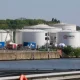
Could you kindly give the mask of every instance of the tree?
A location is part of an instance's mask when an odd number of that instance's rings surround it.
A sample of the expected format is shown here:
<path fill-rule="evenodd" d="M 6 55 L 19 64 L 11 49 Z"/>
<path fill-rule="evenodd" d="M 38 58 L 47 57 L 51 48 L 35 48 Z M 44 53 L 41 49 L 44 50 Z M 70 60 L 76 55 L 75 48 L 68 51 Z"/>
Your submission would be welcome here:
<path fill-rule="evenodd" d="M 52 18 L 52 22 L 56 23 L 60 23 L 60 20 L 55 19 L 57 18 Z"/>
<path fill-rule="evenodd" d="M 80 30 L 80 26 L 77 26 L 76 29 L 79 30 Z"/>
<path fill-rule="evenodd" d="M 52 21 L 48 21 L 41 19 L 31 19 L 22 18 L 13 20 L 12 19 L 0 20 L 0 29 L 20 29 L 24 27 L 25 26 L 30 26 L 40 24 L 44 24 L 42 23 L 46 24 L 50 24 L 59 23 L 60 21 L 56 19 L 52 18 Z"/>

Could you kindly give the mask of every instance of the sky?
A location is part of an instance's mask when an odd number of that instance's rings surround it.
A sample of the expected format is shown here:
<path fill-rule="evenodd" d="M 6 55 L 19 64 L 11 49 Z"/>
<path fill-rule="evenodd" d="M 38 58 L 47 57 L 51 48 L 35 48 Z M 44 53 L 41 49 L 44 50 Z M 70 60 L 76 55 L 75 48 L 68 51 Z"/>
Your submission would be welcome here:
<path fill-rule="evenodd" d="M 80 6 L 80 0 L 0 0 L 0 19 L 17 19 L 22 17 L 24 18 L 33 19 L 37 19 L 52 20 L 50 19 L 55 18 L 61 21 L 62 22 L 66 23 L 75 24 L 79 26 L 80 26 L 80 8 L 79 10 Z"/>

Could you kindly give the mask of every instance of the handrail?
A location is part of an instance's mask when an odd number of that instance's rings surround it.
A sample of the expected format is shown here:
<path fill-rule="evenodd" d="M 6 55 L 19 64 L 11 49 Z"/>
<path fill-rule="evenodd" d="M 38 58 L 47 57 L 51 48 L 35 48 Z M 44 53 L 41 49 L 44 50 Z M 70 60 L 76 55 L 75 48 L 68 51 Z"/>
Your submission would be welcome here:
<path fill-rule="evenodd" d="M 60 72 L 56 73 L 58 72 L 54 73 L 48 73 L 40 74 L 36 74 L 24 75 L 28 78 L 34 78 L 32 79 L 36 78 L 40 78 L 45 77 L 43 78 L 47 77 L 51 77 L 55 78 L 57 75 L 57 77 L 60 76 L 64 76 L 69 75 L 67 76 L 72 75 L 70 76 L 74 75 L 72 76 L 76 75 L 80 75 L 80 71 L 72 71 L 68 72 Z M 0 80 L 14 80 L 19 79 L 20 76 L 12 76 L 8 77 L 0 77 Z"/>

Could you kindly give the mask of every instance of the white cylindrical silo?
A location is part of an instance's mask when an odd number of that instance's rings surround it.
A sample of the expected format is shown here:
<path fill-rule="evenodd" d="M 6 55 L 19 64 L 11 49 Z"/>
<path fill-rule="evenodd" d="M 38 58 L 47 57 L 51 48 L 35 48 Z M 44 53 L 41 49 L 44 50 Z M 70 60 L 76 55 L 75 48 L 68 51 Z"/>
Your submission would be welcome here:
<path fill-rule="evenodd" d="M 0 48 L 4 48 L 6 46 L 6 42 L 7 44 L 11 39 L 10 34 L 11 34 L 9 30 L 8 31 L 6 30 L 0 30 Z"/>
<path fill-rule="evenodd" d="M 48 32 L 49 34 L 50 39 L 50 43 L 55 43 L 56 41 L 56 34 L 58 31 L 62 31 L 62 28 L 52 27 L 48 25 L 44 24 L 40 24 L 38 25 L 26 27 L 27 26 L 23 27 L 29 29 L 35 29 L 33 30 L 37 29 L 44 30 Z"/>
<path fill-rule="evenodd" d="M 0 30 L 0 42 L 5 42 L 10 41 L 11 38 L 10 35 L 9 31 L 4 30 Z"/>
<path fill-rule="evenodd" d="M 38 47 L 44 46 L 46 44 L 46 40 L 44 39 L 48 36 L 44 35 L 48 32 L 43 30 L 38 30 L 26 29 L 24 29 L 22 30 L 18 31 L 20 32 L 16 32 L 16 41 L 15 39 L 16 43 L 21 44 L 23 44 L 25 42 L 35 42 Z"/>
<path fill-rule="evenodd" d="M 22 32 L 20 31 L 16 31 L 15 36 L 15 43 L 20 44 L 22 44 L 23 43 L 22 38 Z"/>
<path fill-rule="evenodd" d="M 69 31 L 64 31 L 58 32 L 56 37 L 57 39 L 56 38 L 57 42 L 56 40 L 57 44 L 64 43 L 66 45 L 68 45 L 74 47 L 80 47 L 80 32 L 76 31 L 71 31 L 67 30 Z"/>
<path fill-rule="evenodd" d="M 69 30 L 76 31 L 76 25 L 63 23 L 59 23 L 57 24 L 53 24 L 53 27 L 62 28 L 62 30 Z"/>
<path fill-rule="evenodd" d="M 51 27 L 47 29 L 44 29 L 49 32 L 50 39 L 50 43 L 53 43 L 51 44 L 56 43 L 56 33 L 60 31 L 62 31 L 62 29 L 61 28 L 57 28 Z"/>

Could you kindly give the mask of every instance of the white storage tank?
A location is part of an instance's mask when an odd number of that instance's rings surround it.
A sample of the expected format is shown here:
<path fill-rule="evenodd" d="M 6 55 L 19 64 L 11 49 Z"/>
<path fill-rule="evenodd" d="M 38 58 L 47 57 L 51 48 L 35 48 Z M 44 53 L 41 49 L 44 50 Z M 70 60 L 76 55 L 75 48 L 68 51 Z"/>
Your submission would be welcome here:
<path fill-rule="evenodd" d="M 56 41 L 56 34 L 58 31 L 62 31 L 62 28 L 51 27 L 51 26 L 44 24 L 38 24 L 40 25 L 28 26 L 30 27 L 26 26 L 28 27 L 25 26 L 24 28 L 31 29 L 37 29 L 44 30 L 48 32 L 50 37 L 50 43 L 55 43 Z"/>
<path fill-rule="evenodd" d="M 62 28 L 62 30 L 69 30 L 76 31 L 76 25 L 72 24 L 62 23 L 57 23 L 59 24 L 54 24 L 52 25 L 53 27 Z"/>
<path fill-rule="evenodd" d="M 46 35 L 47 31 L 42 30 L 38 30 L 26 29 L 22 29 L 24 30 L 17 31 L 16 34 L 16 38 L 15 39 L 17 40 L 15 40 L 17 44 L 23 44 L 25 42 L 35 42 L 38 47 L 44 46 L 47 42 L 46 37 L 49 37 L 47 36 Z"/>
<path fill-rule="evenodd" d="M 19 30 L 17 30 L 15 34 L 15 43 L 20 44 L 22 44 L 23 40 L 22 42 L 22 32 Z"/>
<path fill-rule="evenodd" d="M 51 44 L 56 43 L 56 33 L 60 31 L 62 31 L 62 29 L 60 28 L 56 28 L 50 27 L 52 28 L 46 29 L 44 30 L 48 31 L 50 38 L 50 43 L 53 43 Z"/>
<path fill-rule="evenodd" d="M 6 42 L 11 40 L 10 33 L 11 35 L 10 31 L 4 30 L 0 30 L 0 42 Z"/>
<path fill-rule="evenodd" d="M 80 32 L 76 31 L 71 31 L 67 30 L 69 31 L 62 31 L 58 32 L 56 37 L 57 39 L 56 38 L 57 42 L 56 40 L 57 44 L 64 43 L 66 45 L 68 45 L 74 47 L 80 47 Z"/>
<path fill-rule="evenodd" d="M 7 45 L 5 44 L 11 40 L 11 38 L 10 33 L 12 35 L 11 31 L 7 30 L 0 30 L 0 48 L 3 48 Z"/>
<path fill-rule="evenodd" d="M 24 29 L 42 29 L 43 30 L 48 28 L 49 29 L 51 27 L 45 24 L 37 24 L 39 25 L 29 26 L 24 26 Z"/>

